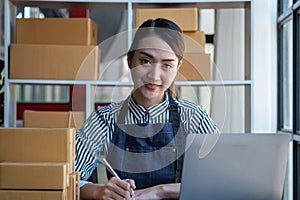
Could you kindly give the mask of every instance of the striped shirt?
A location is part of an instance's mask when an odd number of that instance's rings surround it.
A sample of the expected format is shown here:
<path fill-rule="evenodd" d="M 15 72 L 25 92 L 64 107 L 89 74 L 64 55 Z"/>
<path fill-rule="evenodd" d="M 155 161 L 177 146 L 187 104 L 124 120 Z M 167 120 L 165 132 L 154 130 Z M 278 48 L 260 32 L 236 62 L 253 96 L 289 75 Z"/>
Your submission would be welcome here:
<path fill-rule="evenodd" d="M 124 101 L 120 102 L 112 103 L 106 106 L 99 106 L 96 111 L 92 112 L 88 119 L 86 120 L 81 129 L 77 131 L 76 138 L 76 157 L 75 161 L 76 167 L 76 171 L 79 171 L 81 175 L 81 180 L 87 180 L 94 169 L 100 162 L 99 161 L 100 155 L 106 155 L 108 151 L 109 143 L 112 138 L 112 135 L 115 129 L 115 123 L 117 119 Z M 174 99 L 179 108 L 180 120 L 186 133 L 197 133 L 201 134 L 206 133 L 213 133 L 218 132 L 218 129 L 203 107 L 189 101 L 180 99 Z M 167 94 L 165 100 L 161 103 L 147 108 L 136 104 L 131 96 L 129 99 L 127 115 L 125 117 L 125 124 L 129 124 L 148 123 L 152 124 L 169 122 L 169 98 Z"/>

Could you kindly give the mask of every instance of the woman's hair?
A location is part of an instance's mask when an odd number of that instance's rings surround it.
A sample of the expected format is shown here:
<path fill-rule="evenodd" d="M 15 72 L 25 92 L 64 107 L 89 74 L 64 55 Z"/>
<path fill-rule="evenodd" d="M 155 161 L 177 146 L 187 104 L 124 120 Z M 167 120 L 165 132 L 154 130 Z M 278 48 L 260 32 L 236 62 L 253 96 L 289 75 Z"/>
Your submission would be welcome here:
<path fill-rule="evenodd" d="M 133 57 L 134 51 L 138 49 L 139 43 L 140 40 L 148 36 L 154 35 L 159 37 L 163 40 L 169 45 L 176 55 L 178 57 L 179 61 L 183 58 L 184 46 L 184 40 L 181 28 L 175 23 L 174 22 L 167 19 L 161 18 L 157 18 L 155 19 L 150 19 L 142 23 L 139 27 L 136 32 L 132 43 L 128 53 L 131 57 Z"/>
<path fill-rule="evenodd" d="M 136 49 L 137 50 L 139 46 L 139 41 L 145 37 L 154 35 L 159 37 L 167 43 L 171 48 L 175 54 L 178 58 L 178 65 L 181 60 L 182 60 L 184 51 L 184 39 L 183 34 L 181 29 L 177 24 L 170 20 L 162 18 L 158 18 L 154 19 L 150 19 L 142 23 L 137 30 L 130 48 L 128 54 L 130 56 L 130 60 L 133 56 Z M 172 97 L 176 98 L 176 88 L 173 82 L 168 90 Z"/>

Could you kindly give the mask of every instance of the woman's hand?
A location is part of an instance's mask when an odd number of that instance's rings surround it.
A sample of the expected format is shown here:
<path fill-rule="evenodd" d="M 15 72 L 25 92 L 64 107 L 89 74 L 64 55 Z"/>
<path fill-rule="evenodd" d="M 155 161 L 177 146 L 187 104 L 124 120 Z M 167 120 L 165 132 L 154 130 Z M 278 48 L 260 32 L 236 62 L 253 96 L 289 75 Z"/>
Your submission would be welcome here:
<path fill-rule="evenodd" d="M 149 200 L 149 199 L 153 200 L 156 199 L 154 200 L 163 199 L 159 196 L 160 192 L 161 194 L 160 189 L 161 191 L 160 186 L 155 186 L 147 188 L 138 190 L 135 191 L 135 200 Z"/>
<path fill-rule="evenodd" d="M 103 200 L 110 199 L 114 200 L 125 199 L 131 200 L 131 195 L 133 195 L 133 190 L 131 189 L 135 189 L 135 185 L 133 180 L 129 180 L 129 179 L 125 180 L 121 180 L 115 177 L 112 177 L 105 185 L 95 184 L 87 184 L 83 186 L 80 190 L 80 193 L 81 199 L 88 199 Z"/>
<path fill-rule="evenodd" d="M 144 189 L 138 190 L 136 190 L 134 194 L 135 200 L 148 200 L 171 199 L 179 199 L 179 195 L 180 185 L 179 183 L 176 183 L 172 184 L 166 184 L 158 185 Z"/>

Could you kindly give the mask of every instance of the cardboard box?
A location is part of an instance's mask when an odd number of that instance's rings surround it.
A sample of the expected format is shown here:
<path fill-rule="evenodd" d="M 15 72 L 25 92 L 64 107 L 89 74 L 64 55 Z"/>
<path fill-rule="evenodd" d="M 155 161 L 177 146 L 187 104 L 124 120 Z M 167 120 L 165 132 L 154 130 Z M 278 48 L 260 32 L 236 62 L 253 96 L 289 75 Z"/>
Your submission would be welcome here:
<path fill-rule="evenodd" d="M 92 20 L 88 18 L 26 18 L 16 19 L 16 43 L 21 44 L 46 44 L 69 45 L 98 45 L 97 40 L 97 34 L 98 28 L 96 23 Z"/>
<path fill-rule="evenodd" d="M 159 9 L 136 9 L 136 27 L 138 27 L 145 21 L 149 19 L 161 18 L 165 18 L 171 20 L 177 24 L 183 31 L 197 31 L 198 29 L 198 9 L 196 8 L 161 8 Z"/>
<path fill-rule="evenodd" d="M 81 128 L 85 120 L 85 112 L 67 111 L 37 111 L 25 110 L 23 114 L 24 126 L 26 128 L 73 128 L 77 129 Z"/>
<path fill-rule="evenodd" d="M 183 81 L 190 80 L 188 81 L 205 80 L 211 80 L 211 61 L 210 54 L 196 53 L 185 53 L 183 60 L 183 63 L 179 69 L 178 74 L 176 78 L 177 81 Z"/>
<path fill-rule="evenodd" d="M 44 190 L 0 190 L 0 199 L 3 200 L 65 200 L 66 196 L 65 194 L 66 194 L 65 190 L 54 190 L 50 191 Z"/>
<path fill-rule="evenodd" d="M 75 129 L 61 128 L 0 128 L 0 162 L 61 162 L 69 164 L 69 173 L 73 172 L 75 168 L 74 164 L 75 162 Z"/>
<path fill-rule="evenodd" d="M 183 32 L 184 34 L 185 48 L 185 52 L 188 53 L 205 53 L 205 45 L 206 41 L 205 34 L 203 31 L 190 31 L 188 32 Z"/>
<path fill-rule="evenodd" d="M 67 189 L 69 181 L 68 178 L 68 163 L 35 163 L 13 162 L 2 162 L 0 165 L 0 174 L 1 178 L 0 183 L 0 189 L 33 189 L 60 190 Z"/>
<path fill-rule="evenodd" d="M 75 172 L 76 176 L 76 200 L 80 200 L 80 172 L 77 171 Z"/>
<path fill-rule="evenodd" d="M 66 196 L 67 198 L 65 199 L 70 200 L 76 200 L 76 174 L 74 171 L 73 173 L 69 175 L 69 185 L 67 189 L 66 190 Z"/>
<path fill-rule="evenodd" d="M 14 79 L 41 79 L 64 80 L 97 80 L 100 55 L 98 46 L 86 46 L 64 45 L 42 45 L 20 44 L 10 44 L 9 78 Z"/>

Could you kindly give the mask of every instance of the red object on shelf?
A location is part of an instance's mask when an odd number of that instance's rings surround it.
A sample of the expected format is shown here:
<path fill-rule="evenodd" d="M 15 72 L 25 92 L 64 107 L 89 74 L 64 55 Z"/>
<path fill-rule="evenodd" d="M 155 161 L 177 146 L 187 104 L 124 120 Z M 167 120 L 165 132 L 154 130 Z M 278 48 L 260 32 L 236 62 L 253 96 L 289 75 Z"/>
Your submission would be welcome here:
<path fill-rule="evenodd" d="M 71 111 L 72 109 L 72 105 L 69 103 L 41 103 L 25 102 L 27 103 L 21 102 L 23 103 L 17 103 L 17 119 L 19 120 L 23 119 L 23 114 L 25 110 L 44 111 Z"/>
<path fill-rule="evenodd" d="M 85 86 L 83 85 L 79 85 L 73 86 L 73 85 L 69 87 L 69 101 L 60 103 L 54 102 L 53 103 L 47 102 L 17 102 L 17 119 L 23 119 L 23 114 L 24 110 L 45 111 L 84 111 L 85 109 L 85 104 L 86 100 L 85 95 Z M 75 92 L 73 91 L 76 90 Z"/>
<path fill-rule="evenodd" d="M 44 111 L 74 111 L 74 109 L 72 109 L 72 103 L 66 102 L 68 103 L 37 103 L 27 102 L 25 103 L 17 103 L 17 120 L 22 120 L 23 118 L 23 114 L 25 110 Z M 108 103 L 95 103 L 94 107 L 95 111 L 98 107 L 99 106 L 104 106 L 110 104 Z M 81 109 L 81 111 L 84 111 L 84 109 Z"/>
<path fill-rule="evenodd" d="M 82 8 L 72 8 L 71 10 L 70 8 L 69 15 L 72 19 L 73 18 L 87 17 L 87 10 Z"/>

